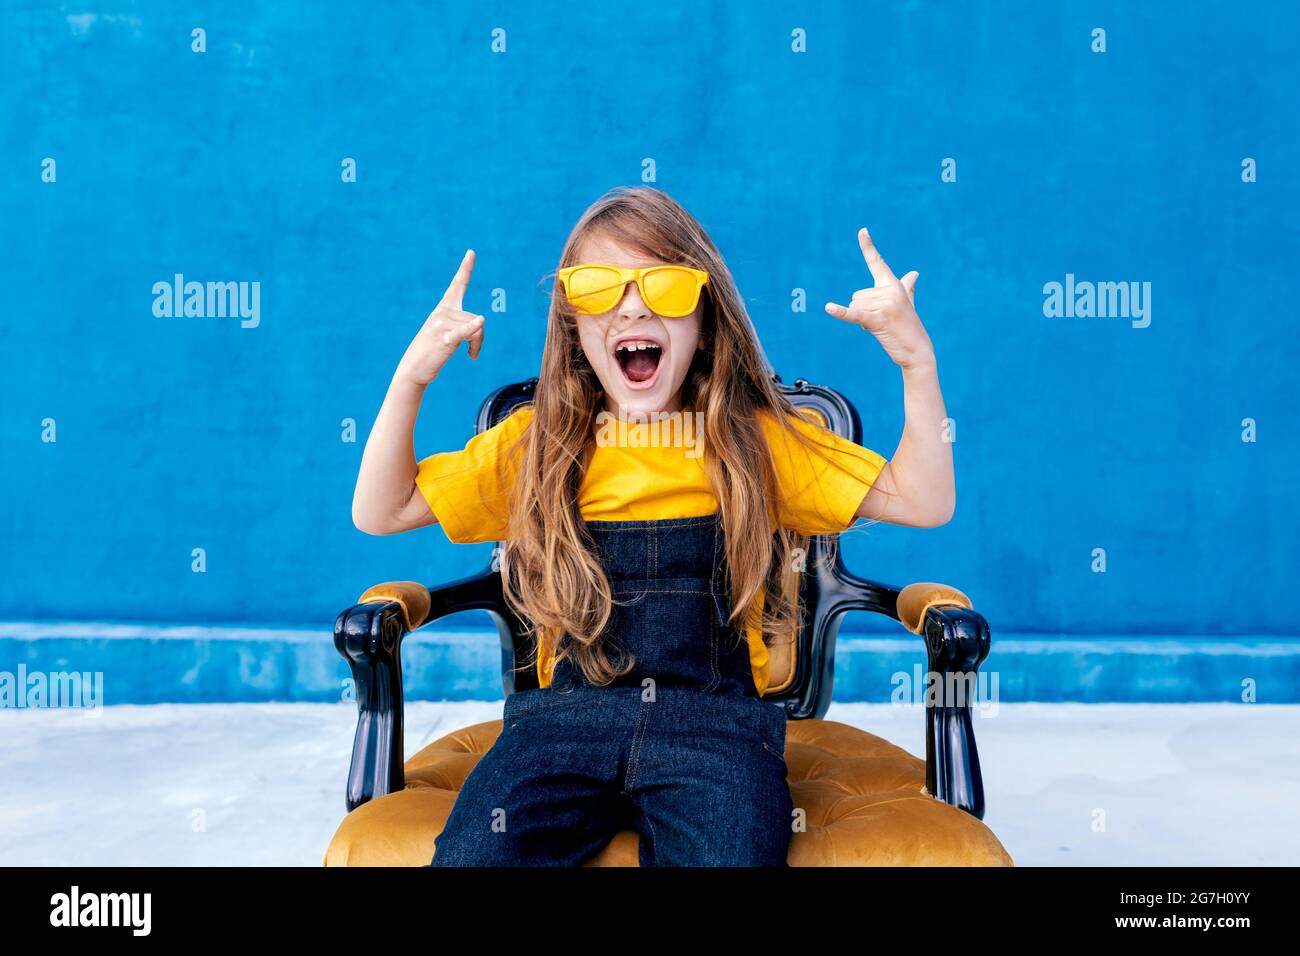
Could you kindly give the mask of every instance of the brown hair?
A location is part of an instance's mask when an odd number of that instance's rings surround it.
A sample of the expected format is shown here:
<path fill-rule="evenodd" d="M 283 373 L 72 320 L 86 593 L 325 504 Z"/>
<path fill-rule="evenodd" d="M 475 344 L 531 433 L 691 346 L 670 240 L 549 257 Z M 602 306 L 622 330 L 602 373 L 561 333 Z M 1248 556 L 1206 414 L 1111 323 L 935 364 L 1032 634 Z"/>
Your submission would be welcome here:
<path fill-rule="evenodd" d="M 816 446 L 787 419 L 796 411 L 779 389 L 726 263 L 698 221 L 666 193 L 650 187 L 616 187 L 586 209 L 565 242 L 558 269 L 574 264 L 585 240 L 597 233 L 650 258 L 707 270 L 700 345 L 684 381 L 681 404 L 703 413 L 704 464 L 718 502 L 730 581 L 733 627 L 761 627 L 765 641 L 797 627 L 799 607 L 795 548 L 806 548 L 806 539 L 778 525 L 776 468 L 758 416 L 767 412 L 800 443 Z M 574 313 L 557 282 L 551 293 L 546 340 L 534 401 L 534 415 L 512 452 L 518 456 L 502 565 L 507 603 L 540 640 L 566 635 L 555 648 L 555 664 L 570 657 L 591 684 L 606 684 L 633 666 L 616 667 L 607 656 L 602 637 L 612 615 L 612 593 L 579 512 L 579 489 L 594 443 L 594 421 L 604 402 L 603 389 L 581 346 Z M 759 591 L 765 596 L 761 620 L 753 614 Z"/>

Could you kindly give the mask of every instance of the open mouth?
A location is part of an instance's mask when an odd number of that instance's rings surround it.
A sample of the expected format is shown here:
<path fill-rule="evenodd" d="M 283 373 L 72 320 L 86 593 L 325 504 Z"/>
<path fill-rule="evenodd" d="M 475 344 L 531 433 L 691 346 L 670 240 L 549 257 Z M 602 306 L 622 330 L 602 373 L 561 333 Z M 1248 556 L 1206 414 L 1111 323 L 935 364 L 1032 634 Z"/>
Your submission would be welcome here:
<path fill-rule="evenodd" d="M 615 350 L 615 358 L 626 380 L 634 386 L 649 387 L 657 377 L 662 353 L 661 347 L 656 343 L 646 340 L 629 339 L 619 343 Z"/>

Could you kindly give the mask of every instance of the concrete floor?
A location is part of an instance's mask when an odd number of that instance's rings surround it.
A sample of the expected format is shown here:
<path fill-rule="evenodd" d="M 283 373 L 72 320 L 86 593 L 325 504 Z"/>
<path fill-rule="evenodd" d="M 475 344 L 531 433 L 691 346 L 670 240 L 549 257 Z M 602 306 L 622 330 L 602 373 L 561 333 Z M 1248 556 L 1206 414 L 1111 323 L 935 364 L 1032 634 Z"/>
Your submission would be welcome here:
<path fill-rule="evenodd" d="M 0 709 L 0 865 L 317 865 L 344 811 L 343 792 L 355 720 L 353 704 L 209 704 L 106 707 L 100 711 Z M 975 718 L 989 807 L 985 820 L 1020 865 L 1293 865 L 1300 862 L 1300 705 L 1002 704 L 995 715 Z M 856 725 L 923 755 L 923 712 L 912 706 L 846 704 L 833 706 L 827 718 Z M 500 716 L 501 702 L 409 703 L 407 754 L 453 729 Z"/>

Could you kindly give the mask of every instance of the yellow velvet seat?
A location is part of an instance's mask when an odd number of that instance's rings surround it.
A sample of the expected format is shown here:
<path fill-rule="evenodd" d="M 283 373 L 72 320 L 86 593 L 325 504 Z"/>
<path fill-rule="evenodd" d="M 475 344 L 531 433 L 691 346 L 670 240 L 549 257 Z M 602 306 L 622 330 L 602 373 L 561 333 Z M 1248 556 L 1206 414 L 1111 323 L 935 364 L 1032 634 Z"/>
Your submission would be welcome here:
<path fill-rule="evenodd" d="M 788 859 L 790 866 L 1011 866 L 1013 861 L 991 830 L 975 817 L 925 793 L 925 762 L 873 734 L 833 720 L 807 719 L 787 722 L 786 754 L 793 805 L 805 811 L 806 830 L 793 833 Z M 323 858 L 326 866 L 423 866 L 431 860 L 435 838 L 442 830 L 465 779 L 499 734 L 503 722 L 495 720 L 469 726 L 434 741 L 406 762 L 406 789 L 364 803 L 345 817 Z M 586 866 L 637 866 L 638 833 L 625 830 Z"/>

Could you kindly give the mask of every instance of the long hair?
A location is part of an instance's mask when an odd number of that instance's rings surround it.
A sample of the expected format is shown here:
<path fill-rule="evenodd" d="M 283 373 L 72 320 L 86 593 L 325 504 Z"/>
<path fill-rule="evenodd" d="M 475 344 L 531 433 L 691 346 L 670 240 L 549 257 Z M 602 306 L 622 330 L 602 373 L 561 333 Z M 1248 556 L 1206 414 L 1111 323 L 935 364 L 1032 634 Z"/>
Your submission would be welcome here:
<path fill-rule="evenodd" d="M 795 409 L 779 390 L 727 265 L 699 222 L 666 193 L 649 187 L 616 187 L 586 209 L 566 241 L 557 270 L 575 264 L 584 242 L 597 233 L 651 259 L 703 269 L 711 276 L 703 294 L 700 345 L 684 380 L 681 405 L 703 413 L 703 463 L 719 507 L 729 579 L 732 626 L 761 628 L 766 643 L 777 635 L 788 635 L 799 625 L 798 549 L 806 549 L 807 539 L 778 525 L 776 467 L 758 417 L 765 412 L 806 447 L 811 441 L 788 421 Z M 604 389 L 582 350 L 573 310 L 557 282 L 551 293 L 545 345 L 535 396 L 533 417 L 512 452 L 518 456 L 502 568 L 506 601 L 538 640 L 553 640 L 554 664 L 570 658 L 591 684 L 606 684 L 633 668 L 633 658 L 619 666 L 609 658 L 603 637 L 613 612 L 613 595 L 579 511 L 579 490 L 594 443 L 595 416 L 604 406 Z M 759 592 L 764 593 L 761 617 L 755 613 Z"/>

